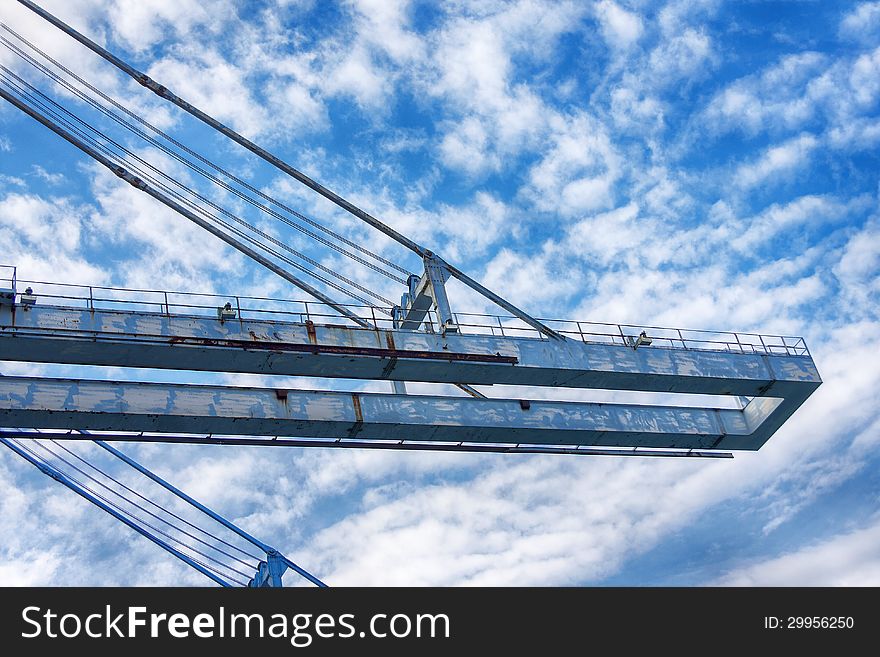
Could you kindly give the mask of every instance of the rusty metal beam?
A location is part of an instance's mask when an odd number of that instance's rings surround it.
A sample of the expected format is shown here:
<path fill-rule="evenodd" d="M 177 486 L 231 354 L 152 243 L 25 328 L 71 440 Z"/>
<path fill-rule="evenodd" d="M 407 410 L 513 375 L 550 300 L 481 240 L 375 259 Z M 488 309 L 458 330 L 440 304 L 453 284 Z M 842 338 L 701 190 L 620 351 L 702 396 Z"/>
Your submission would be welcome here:
<path fill-rule="evenodd" d="M 0 426 L 48 429 L 268 436 L 375 441 L 465 442 L 490 444 L 523 443 L 539 445 L 687 449 L 756 449 L 766 438 L 760 434 L 783 401 L 776 399 L 765 405 L 760 414 L 734 409 L 457 397 L 168 384 L 17 377 L 0 377 Z"/>
<path fill-rule="evenodd" d="M 782 386 L 812 391 L 821 380 L 810 356 L 648 347 L 636 350 L 622 345 L 583 342 L 578 340 L 550 341 L 537 338 L 371 329 L 236 317 L 231 320 L 153 312 L 89 309 L 39 305 L 25 308 L 0 304 L 0 360 L 310 376 L 451 383 L 528 385 L 750 396 L 762 396 L 772 388 L 779 397 Z"/>

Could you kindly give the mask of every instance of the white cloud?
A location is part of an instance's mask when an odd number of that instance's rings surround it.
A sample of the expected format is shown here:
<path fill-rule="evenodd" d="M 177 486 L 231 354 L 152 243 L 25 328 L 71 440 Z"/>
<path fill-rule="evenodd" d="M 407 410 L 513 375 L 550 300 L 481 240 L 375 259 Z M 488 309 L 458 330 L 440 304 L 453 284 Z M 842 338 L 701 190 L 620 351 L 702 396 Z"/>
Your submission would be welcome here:
<path fill-rule="evenodd" d="M 861 55 L 853 64 L 848 83 L 853 91 L 854 100 L 860 109 L 871 110 L 880 96 L 880 46 L 872 52 Z"/>
<path fill-rule="evenodd" d="M 669 85 L 705 76 L 714 61 L 714 53 L 709 35 L 703 31 L 691 28 L 687 28 L 684 32 L 664 41 L 651 52 L 649 60 L 655 84 Z"/>
<path fill-rule="evenodd" d="M 154 62 L 147 71 L 150 76 L 172 90 L 178 89 L 180 94 L 188 101 L 248 137 L 253 137 L 269 128 L 270 118 L 265 108 L 253 97 L 246 79 L 247 71 L 241 67 L 231 63 L 214 50 L 197 50 L 190 48 L 179 52 L 173 57 L 165 57 Z"/>
<path fill-rule="evenodd" d="M 621 520 L 617 503 L 593 504 L 590 491 L 602 488 L 605 501 L 622 499 L 618 496 L 645 472 L 640 463 L 575 462 L 566 464 L 550 459 L 533 458 L 488 470 L 469 485 L 430 486 L 383 502 L 320 533 L 310 551 L 332 568 L 330 580 L 356 584 L 426 585 L 435 584 L 504 585 L 566 584 L 581 578 L 595 580 L 612 571 L 619 562 L 618 551 L 626 541 L 635 542 L 653 536 L 656 530 L 644 506 L 630 499 L 626 504 L 627 521 Z M 680 499 L 700 485 L 693 469 L 683 464 L 666 464 L 664 476 L 678 477 L 679 485 L 669 488 L 665 503 L 675 507 L 680 518 L 688 513 L 679 505 Z M 368 549 L 353 556 L 342 546 L 356 534 Z M 542 482 L 552 479 L 556 485 L 552 494 Z"/>
<path fill-rule="evenodd" d="M 613 182 L 609 177 L 602 176 L 598 177 L 586 177 L 577 179 L 570 182 L 562 189 L 562 201 L 565 206 L 578 210 L 590 210 L 610 206 L 612 199 L 611 189 Z"/>
<path fill-rule="evenodd" d="M 161 284 L 162 289 L 193 289 L 192 280 L 205 281 L 198 290 L 209 291 L 212 286 L 210 272 L 229 274 L 240 267 L 243 257 L 220 240 L 169 208 L 164 207 L 154 199 L 126 184 L 97 165 L 94 170 L 94 192 L 99 201 L 99 207 L 90 218 L 94 228 L 101 233 L 101 241 L 126 249 L 131 256 L 118 264 L 119 271 L 123 272 L 123 286 L 154 289 Z M 179 180 L 186 181 L 187 177 L 180 167 L 167 166 L 166 171 Z"/>
<path fill-rule="evenodd" d="M 621 159 L 604 127 L 586 114 L 554 122 L 554 131 L 541 160 L 529 170 L 529 182 L 522 192 L 539 210 L 558 213 L 567 217 L 610 207 L 613 203 L 613 187 L 621 173 Z"/>
<path fill-rule="evenodd" d="M 796 198 L 783 205 L 773 204 L 755 217 L 738 222 L 730 228 L 733 235 L 730 241 L 732 247 L 741 252 L 752 252 L 758 249 L 779 234 L 801 235 L 808 229 L 832 223 L 845 221 L 850 209 L 833 198 L 811 195 Z"/>
<path fill-rule="evenodd" d="M 640 16 L 633 12 L 627 11 L 611 0 L 601 0 L 596 6 L 596 13 L 599 19 L 606 43 L 612 48 L 628 48 L 632 46 L 639 40 L 643 33 L 643 22 Z"/>
<path fill-rule="evenodd" d="M 328 89 L 331 93 L 340 94 L 348 94 L 354 97 L 361 107 L 371 109 L 380 106 L 391 93 L 392 86 L 385 71 L 374 65 L 371 57 L 365 49 L 356 47 L 348 53 L 342 61 L 335 67 L 330 75 Z"/>
<path fill-rule="evenodd" d="M 9 176 L 4 174 L 0 174 L 0 182 L 4 187 L 11 186 L 25 188 L 27 185 L 26 181 L 22 178 L 15 176 Z"/>
<path fill-rule="evenodd" d="M 850 312 L 859 311 L 863 312 L 869 308 L 876 307 L 880 290 L 880 230 L 875 221 L 851 236 L 844 247 L 840 258 L 834 268 L 835 275 L 842 283 L 842 299 L 850 304 Z"/>
<path fill-rule="evenodd" d="M 829 145 L 838 149 L 855 152 L 874 149 L 880 141 L 880 120 L 872 119 L 856 118 L 844 124 L 836 126 L 829 131 L 828 136 Z"/>
<path fill-rule="evenodd" d="M 143 0 L 134 4 L 121 0 L 115 0 L 106 8 L 108 17 L 117 35 L 127 45 L 137 50 L 146 49 L 162 38 L 167 38 L 169 30 L 180 36 L 186 36 L 199 26 L 216 26 L 232 15 L 232 5 L 225 1 L 212 3 L 209 9 L 196 0 Z"/>
<path fill-rule="evenodd" d="M 486 285 L 508 299 L 530 299 L 533 307 L 549 306 L 548 301 L 564 299 L 578 289 L 578 277 L 574 272 L 561 270 L 558 264 L 558 254 L 552 245 L 547 244 L 539 253 L 527 255 L 504 248 L 498 252 L 487 265 L 483 280 Z"/>
<path fill-rule="evenodd" d="M 39 586 L 54 580 L 58 571 L 65 567 L 63 559 L 60 555 L 40 549 L 33 548 L 11 558 L 7 556 L 0 565 L 0 579 L 5 586 L 20 587 Z M 34 563 L 39 563 L 39 568 L 34 567 Z"/>
<path fill-rule="evenodd" d="M 752 136 L 765 132 L 773 135 L 810 128 L 818 123 L 822 126 L 828 147 L 855 152 L 871 149 L 880 138 L 880 129 L 874 109 L 880 93 L 880 47 L 853 57 L 843 55 L 833 58 L 827 53 L 807 52 L 784 56 L 779 61 L 760 73 L 747 76 L 733 82 L 715 94 L 695 123 L 713 135 L 736 131 Z"/>
<path fill-rule="evenodd" d="M 876 45 L 880 35 L 880 2 L 862 2 L 842 18 L 839 28 L 839 35 L 843 38 L 857 41 L 868 44 Z"/>
<path fill-rule="evenodd" d="M 702 119 L 712 131 L 721 132 L 738 129 L 750 135 L 768 129 L 797 129 L 815 116 L 820 99 L 824 94 L 823 86 L 814 82 L 827 66 L 827 56 L 816 52 L 805 52 L 783 57 L 778 63 L 769 67 L 759 75 L 739 79 L 718 92 L 705 109 Z"/>
<path fill-rule="evenodd" d="M 44 20 L 17 3 L 8 3 L 4 10 L 4 21 L 15 31 L 55 59 L 114 98 L 124 99 L 126 105 L 158 127 L 167 127 L 173 123 L 165 102 L 145 90 L 85 47 L 50 26 Z M 114 45 L 108 42 L 113 30 L 106 25 L 108 13 L 114 0 L 73 0 L 60 2 L 56 0 L 42 5 L 48 10 L 100 44 L 114 51 Z M 13 69 L 29 81 L 34 82 L 34 70 L 5 48 L 0 50 L 0 62 Z M 23 45 L 8 33 L 4 31 L 4 36 L 19 46 Z"/>
<path fill-rule="evenodd" d="M 880 521 L 867 527 L 839 535 L 818 544 L 808 546 L 794 552 L 741 567 L 712 582 L 713 585 L 734 586 L 880 586 Z"/>
<path fill-rule="evenodd" d="M 569 227 L 569 247 L 576 252 L 582 252 L 587 261 L 601 263 L 604 267 L 613 262 L 618 262 L 646 240 L 646 234 L 653 232 L 652 227 L 647 221 L 638 223 L 639 207 L 636 203 L 632 203 L 607 212 L 590 216 Z"/>
<path fill-rule="evenodd" d="M 323 130 L 328 122 L 326 108 L 323 102 L 315 97 L 312 91 L 304 85 L 293 81 L 279 86 L 274 90 L 278 93 L 270 93 L 272 99 L 273 107 L 279 110 L 284 107 L 284 112 L 274 126 L 267 126 L 267 129 L 279 133 L 288 131 L 298 135 L 305 131 L 316 131 Z"/>
<path fill-rule="evenodd" d="M 70 283 L 101 284 L 107 280 L 107 273 L 86 260 L 81 252 L 83 234 L 87 231 L 87 218 L 90 208 L 77 206 L 66 199 L 56 199 L 49 201 L 36 196 L 19 193 L 11 193 L 0 199 L 0 240 L 4 245 L 3 264 L 19 266 L 19 276 L 34 280 L 55 281 Z"/>
<path fill-rule="evenodd" d="M 733 182 L 739 187 L 746 190 L 766 184 L 772 185 L 798 171 L 803 170 L 809 165 L 812 152 L 818 147 L 819 141 L 812 134 L 804 134 L 778 145 L 767 148 L 763 154 L 753 161 L 740 165 L 733 174 Z"/>
<path fill-rule="evenodd" d="M 59 173 L 49 173 L 46 169 L 39 165 L 34 165 L 32 168 L 32 174 L 36 177 L 43 180 L 50 185 L 59 185 L 64 179 L 64 175 Z"/>
<path fill-rule="evenodd" d="M 465 103 L 473 109 L 486 111 L 501 105 L 506 98 L 510 65 L 510 56 L 505 47 L 503 38 L 496 26 L 487 21 L 481 22 L 458 19 L 438 36 L 437 50 L 434 56 L 437 63 L 436 80 L 432 87 L 435 94 L 450 96 Z"/>
<path fill-rule="evenodd" d="M 520 60 L 532 63 L 542 62 L 556 40 L 563 34 L 577 29 L 585 7 L 577 3 L 564 2 L 547 7 L 530 0 L 522 0 L 516 3 L 500 6 L 478 17 L 469 14 L 453 16 L 431 36 L 431 52 L 418 81 L 430 95 L 443 103 L 452 120 L 441 121 L 441 147 L 446 167 L 473 175 L 500 170 L 523 150 L 534 146 L 547 131 L 556 114 L 541 98 L 532 84 L 519 82 L 512 74 Z"/>
<path fill-rule="evenodd" d="M 662 34 L 668 37 L 681 33 L 689 26 L 715 14 L 720 4 L 719 0 L 672 0 L 663 6 L 659 13 L 658 21 Z"/>
<path fill-rule="evenodd" d="M 487 248 L 501 240 L 508 240 L 518 232 L 518 223 L 506 205 L 488 193 L 478 192 L 470 206 L 445 206 L 441 208 L 436 219 L 437 229 L 446 239 L 444 250 L 453 260 L 460 261 L 465 257 L 472 258 L 485 254 Z"/>
<path fill-rule="evenodd" d="M 449 169 L 461 171 L 473 175 L 499 168 L 501 164 L 501 157 L 490 148 L 490 137 L 483 122 L 473 117 L 468 117 L 445 134 L 440 144 L 440 151 L 445 164 Z"/>
<path fill-rule="evenodd" d="M 356 28 L 358 37 L 363 40 L 398 64 L 421 59 L 424 55 L 424 42 L 409 29 L 409 15 L 412 10 L 410 0 L 349 0 L 349 3 L 357 13 L 357 20 L 359 24 Z"/>
<path fill-rule="evenodd" d="M 836 274 L 854 287 L 877 278 L 880 273 L 880 235 L 880 229 L 874 224 L 854 235 L 848 242 L 836 268 Z"/>
<path fill-rule="evenodd" d="M 82 210 L 73 208 L 68 202 L 62 202 L 55 206 L 38 197 L 12 194 L 5 198 L 0 206 L 0 223 L 8 232 L 4 244 L 26 241 L 34 245 L 45 244 L 58 245 L 63 252 L 73 251 L 79 245 L 80 239 Z"/>
<path fill-rule="evenodd" d="M 616 125 L 630 132 L 638 133 L 649 133 L 664 128 L 664 105 L 655 97 L 622 85 L 611 92 L 611 115 Z"/>

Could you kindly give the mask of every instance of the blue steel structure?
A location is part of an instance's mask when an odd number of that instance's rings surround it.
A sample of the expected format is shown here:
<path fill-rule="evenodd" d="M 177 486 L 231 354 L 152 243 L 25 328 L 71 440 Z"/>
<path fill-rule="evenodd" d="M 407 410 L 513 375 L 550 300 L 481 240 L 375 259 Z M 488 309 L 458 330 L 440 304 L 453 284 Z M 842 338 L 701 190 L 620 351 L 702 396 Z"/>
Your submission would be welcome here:
<path fill-rule="evenodd" d="M 759 450 L 822 382 L 803 338 L 552 320 L 533 317 L 444 260 L 197 108 L 29 0 L 17 1 L 144 86 L 340 207 L 418 257 L 423 272 L 418 275 L 288 207 L 154 127 L 0 22 L 0 44 L 70 97 L 169 156 L 261 213 L 405 287 L 398 304 L 297 250 L 154 165 L 5 66 L 0 65 L 0 96 L 119 177 L 318 300 L 302 301 L 95 288 L 19 280 L 15 268 L 0 284 L 0 360 L 158 369 L 302 376 L 389 382 L 393 393 L 14 377 L 0 377 L 0 429 L 5 446 L 196 568 L 199 562 L 115 511 L 69 475 L 28 449 L 28 440 L 91 441 L 265 553 L 251 583 L 280 586 L 282 573 L 290 568 L 318 586 L 320 580 L 104 442 L 116 441 L 669 457 L 731 457 L 734 450 Z M 454 278 L 509 313 L 503 316 L 455 313 L 445 287 Z M 407 395 L 406 383 L 454 384 L 467 395 Z M 542 389 L 601 390 L 599 400 L 549 401 Z M 473 386 L 519 386 L 516 396 L 488 395 Z M 329 288 L 362 302 L 356 305 L 335 300 Z M 316 279 L 313 285 L 291 269 Z"/>
<path fill-rule="evenodd" d="M 199 511 L 202 515 L 231 532 L 262 552 L 264 556 L 260 559 L 160 505 L 105 472 L 58 442 L 53 434 L 36 431 L 18 431 L 0 430 L 0 443 L 53 479 L 65 486 L 216 583 L 225 587 L 245 584 L 250 587 L 282 587 L 282 575 L 289 569 L 318 587 L 326 587 L 325 583 L 282 554 L 160 477 L 129 456 L 102 440 L 82 434 L 82 440 L 98 446 L 113 456 Z M 239 564 L 252 567 L 252 574 L 246 582 L 238 578 L 250 575 L 238 570 Z M 136 497 L 152 505 L 159 514 L 137 503 Z M 215 540 L 211 544 L 195 534 L 192 529 Z M 248 563 L 229 551 L 237 551 L 252 561 Z M 67 457 L 53 449 L 50 443 L 67 453 Z M 229 558 L 238 563 L 230 567 Z M 115 486 L 108 486 L 106 481 L 114 482 Z M 224 561 L 216 559 L 222 554 Z"/>
<path fill-rule="evenodd" d="M 0 359 L 38 362 L 413 382 L 459 383 L 663 393 L 659 403 L 580 402 L 304 390 L 4 377 L 0 382 L 0 425 L 56 429 L 264 436 L 384 443 L 419 439 L 421 444 L 522 444 L 638 449 L 758 450 L 820 384 L 820 378 L 802 338 L 552 322 L 563 339 L 546 338 L 526 325 L 455 316 L 458 331 L 442 333 L 395 328 L 391 322 L 374 329 L 334 324 L 318 310 L 304 318 L 301 313 L 248 309 L 255 302 L 237 297 L 232 319 L 217 319 L 216 308 L 184 303 L 187 313 L 178 313 L 161 292 L 162 310 L 149 312 L 149 301 L 130 304 L 75 297 L 70 290 L 44 283 L 40 304 L 0 303 Z M 682 402 L 695 394 L 714 396 L 715 405 Z"/>

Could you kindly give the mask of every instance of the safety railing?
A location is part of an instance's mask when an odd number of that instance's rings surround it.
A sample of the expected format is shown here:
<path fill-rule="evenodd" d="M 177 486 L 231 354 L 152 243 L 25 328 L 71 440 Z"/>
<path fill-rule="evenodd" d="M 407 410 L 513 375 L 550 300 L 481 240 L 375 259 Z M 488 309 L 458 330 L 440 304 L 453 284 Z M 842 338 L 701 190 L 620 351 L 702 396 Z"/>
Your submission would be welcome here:
<path fill-rule="evenodd" d="M 0 286 L 21 290 L 30 286 L 41 304 L 83 308 L 87 310 L 148 312 L 174 316 L 218 317 L 222 308 L 226 310 L 226 318 L 242 321 L 282 321 L 328 325 L 354 326 L 353 322 L 325 304 L 315 301 L 293 300 L 265 297 L 82 285 L 16 279 L 15 267 L 0 265 Z M 802 337 L 765 334 L 687 329 L 640 325 L 539 318 L 541 322 L 563 335 L 586 343 L 607 344 L 639 349 L 710 350 L 754 354 L 772 354 L 808 357 L 809 351 Z M 548 339 L 540 333 L 515 317 L 478 313 L 453 313 L 459 331 L 464 334 Z M 364 305 L 340 304 L 380 329 L 394 329 L 390 309 Z M 440 324 L 432 310 L 427 316 L 421 330 L 432 333 Z"/>
<path fill-rule="evenodd" d="M 657 326 L 539 318 L 542 322 L 562 335 L 588 343 L 601 343 L 637 348 L 658 348 L 700 350 L 715 350 L 750 353 L 797 355 L 810 355 L 803 337 L 764 334 L 661 327 Z M 509 337 L 539 337 L 539 332 L 516 318 L 488 314 L 468 313 L 455 313 L 454 317 L 461 331 L 469 334 L 478 333 Z"/>
<path fill-rule="evenodd" d="M 16 289 L 17 279 L 17 267 L 12 265 L 6 265 L 0 264 L 0 288 L 4 288 L 14 290 Z"/>

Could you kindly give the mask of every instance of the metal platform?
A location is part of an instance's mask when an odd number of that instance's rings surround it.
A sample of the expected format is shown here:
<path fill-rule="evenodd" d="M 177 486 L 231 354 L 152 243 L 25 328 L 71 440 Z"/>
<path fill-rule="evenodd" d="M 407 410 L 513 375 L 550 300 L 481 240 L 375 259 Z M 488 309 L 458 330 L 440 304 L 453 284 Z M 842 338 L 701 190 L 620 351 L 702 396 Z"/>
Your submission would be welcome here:
<path fill-rule="evenodd" d="M 530 443 L 539 445 L 757 450 L 822 382 L 802 338 L 623 326 L 545 320 L 567 338 L 550 339 L 510 318 L 462 315 L 458 331 L 443 333 L 392 328 L 367 329 L 333 320 L 314 304 L 273 300 L 102 288 L 77 297 L 78 287 L 27 282 L 38 302 L 0 304 L 0 360 L 384 380 L 556 387 L 734 396 L 743 399 L 740 409 L 648 404 L 607 404 L 373 394 L 41 379 L 0 378 L 0 422 L 2 426 L 283 436 L 290 437 L 405 441 L 417 437 L 421 442 Z M 379 308 L 352 307 L 381 324 Z"/>

